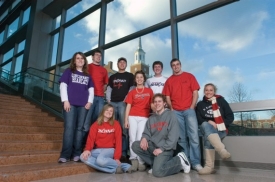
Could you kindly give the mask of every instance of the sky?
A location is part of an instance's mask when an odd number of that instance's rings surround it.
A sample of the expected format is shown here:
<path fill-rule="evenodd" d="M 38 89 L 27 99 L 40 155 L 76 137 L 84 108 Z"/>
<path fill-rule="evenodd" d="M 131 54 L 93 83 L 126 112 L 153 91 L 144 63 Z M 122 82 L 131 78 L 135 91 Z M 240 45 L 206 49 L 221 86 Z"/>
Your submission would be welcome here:
<path fill-rule="evenodd" d="M 182 63 L 182 69 L 193 74 L 197 79 L 201 87 L 199 92 L 200 98 L 203 96 L 203 86 L 210 82 L 215 84 L 218 88 L 218 94 L 222 95 L 228 100 L 230 96 L 233 85 L 237 82 L 242 83 L 245 87 L 247 92 L 251 93 L 251 100 L 257 100 L 274 99 L 275 93 L 275 86 L 274 82 L 275 72 L 275 12 L 273 9 L 275 6 L 275 0 L 240 0 L 240 1 L 227 5 L 223 7 L 178 23 L 179 58 Z M 107 18 L 105 39 L 106 43 L 110 42 L 162 21 L 166 20 L 170 17 L 168 0 L 116 0 L 108 4 L 107 11 Z M 72 52 L 81 51 L 85 52 L 97 47 L 99 26 L 100 9 L 84 18 L 76 24 L 70 27 L 65 30 L 65 39 L 62 60 L 68 60 L 71 56 Z M 159 60 L 164 63 L 163 75 L 169 77 L 172 73 L 169 63 L 172 58 L 171 49 L 170 27 L 167 27 L 141 37 L 143 50 L 146 52 L 146 62 L 150 67 L 150 74 L 153 74 L 151 66 L 154 61 Z M 128 61 L 128 71 L 130 66 L 134 61 L 134 53 L 138 46 L 138 38 L 112 48 L 105 50 L 104 64 L 113 61 L 113 67 L 116 71 L 116 62 L 119 57 L 126 57 Z M 177 13 L 180 14 L 207 4 L 213 2 L 213 0 L 177 0 Z M 67 18 L 68 20 L 87 9 L 100 0 L 83 0 L 68 11 Z M 91 56 L 87 59 L 91 62 Z"/>

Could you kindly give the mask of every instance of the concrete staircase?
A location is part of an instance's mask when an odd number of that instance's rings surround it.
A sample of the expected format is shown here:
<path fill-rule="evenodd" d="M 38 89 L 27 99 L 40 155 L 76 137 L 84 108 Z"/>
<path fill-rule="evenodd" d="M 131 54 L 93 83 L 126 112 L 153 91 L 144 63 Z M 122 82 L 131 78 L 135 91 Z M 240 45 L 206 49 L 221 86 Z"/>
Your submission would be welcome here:
<path fill-rule="evenodd" d="M 70 162 L 63 164 L 57 163 L 62 145 L 63 122 L 59 122 L 57 118 L 38 108 L 38 107 L 19 96 L 0 94 L 0 181 L 4 182 L 8 181 L 13 182 L 30 181 L 78 174 L 91 172 L 94 170 L 82 163 Z"/>

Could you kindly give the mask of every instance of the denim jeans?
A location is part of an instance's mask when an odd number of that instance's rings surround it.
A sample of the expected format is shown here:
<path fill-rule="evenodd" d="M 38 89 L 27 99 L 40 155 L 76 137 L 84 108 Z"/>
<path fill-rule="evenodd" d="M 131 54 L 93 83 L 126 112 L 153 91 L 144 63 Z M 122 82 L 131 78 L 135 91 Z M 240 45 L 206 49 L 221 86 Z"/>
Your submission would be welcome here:
<path fill-rule="evenodd" d="M 115 112 L 115 116 L 116 120 L 118 120 L 122 128 L 122 156 L 126 156 L 129 148 L 129 143 L 128 128 L 127 130 L 124 126 L 125 113 L 126 105 L 127 104 L 122 101 L 123 102 L 110 102 L 111 105 L 113 105 Z"/>
<path fill-rule="evenodd" d="M 211 134 L 218 134 L 221 139 L 221 140 L 227 135 L 226 131 L 219 131 L 212 126 L 212 125 L 207 122 L 203 122 L 200 127 L 200 129 L 204 139 L 204 148 L 207 149 L 214 149 L 214 148 L 208 140 L 208 136 Z"/>
<path fill-rule="evenodd" d="M 179 157 L 177 156 L 173 156 L 174 150 L 164 151 L 156 157 L 152 152 L 156 149 L 152 142 L 148 141 L 148 148 L 145 152 L 140 146 L 140 141 L 135 141 L 132 146 L 132 150 L 143 160 L 144 160 L 146 164 L 150 165 L 152 168 L 152 174 L 157 177 L 162 177 L 174 174 L 179 172 L 182 168 L 181 162 Z"/>
<path fill-rule="evenodd" d="M 87 114 L 83 128 L 85 134 L 87 134 L 89 130 L 91 125 L 96 121 L 104 105 L 104 97 L 96 96 L 94 96 L 94 99 L 92 105 L 89 110 Z"/>
<path fill-rule="evenodd" d="M 81 154 L 80 158 L 81 160 L 81 161 L 95 169 L 108 173 L 115 173 L 118 166 L 117 162 L 113 159 L 114 152 L 114 148 L 97 148 L 99 149 L 94 149 L 91 151 L 91 155 L 89 156 L 87 160 L 84 160 Z M 121 163 L 121 167 L 124 172 L 126 172 L 131 166 L 130 164 L 126 163 Z"/>
<path fill-rule="evenodd" d="M 195 111 L 194 109 L 189 109 L 180 111 L 173 110 L 176 115 L 179 122 L 180 130 L 180 138 L 178 142 L 178 143 L 183 149 L 185 153 L 188 157 L 190 160 L 192 166 L 197 166 L 195 165 L 201 164 L 201 156 L 199 140 L 198 131 L 198 124 Z"/>
<path fill-rule="evenodd" d="M 61 156 L 59 157 L 69 159 L 72 157 L 76 156 L 80 156 L 80 155 L 82 151 L 82 141 L 83 137 L 82 133 L 82 129 L 87 111 L 85 107 L 79 106 L 73 106 L 72 104 L 69 112 L 66 112 L 63 108 L 64 123 L 63 144 L 61 154 Z"/>

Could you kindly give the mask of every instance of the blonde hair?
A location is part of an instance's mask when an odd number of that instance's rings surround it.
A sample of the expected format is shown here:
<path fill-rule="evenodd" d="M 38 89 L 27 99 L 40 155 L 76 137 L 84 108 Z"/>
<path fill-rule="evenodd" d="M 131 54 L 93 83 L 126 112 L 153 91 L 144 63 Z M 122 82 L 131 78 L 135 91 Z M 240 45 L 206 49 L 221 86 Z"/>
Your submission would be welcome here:
<path fill-rule="evenodd" d="M 212 86 L 214 90 L 215 95 L 217 91 L 217 87 L 212 83 L 207 83 L 204 87 L 204 91 L 207 86 Z"/>
<path fill-rule="evenodd" d="M 113 109 L 113 113 L 111 118 L 110 118 L 108 122 L 109 122 L 109 124 L 113 126 L 114 125 L 115 117 L 114 113 L 115 113 L 113 105 L 109 104 L 106 104 L 103 108 L 97 120 L 98 125 L 102 125 L 102 124 L 104 121 L 104 113 L 107 109 L 111 108 Z"/>

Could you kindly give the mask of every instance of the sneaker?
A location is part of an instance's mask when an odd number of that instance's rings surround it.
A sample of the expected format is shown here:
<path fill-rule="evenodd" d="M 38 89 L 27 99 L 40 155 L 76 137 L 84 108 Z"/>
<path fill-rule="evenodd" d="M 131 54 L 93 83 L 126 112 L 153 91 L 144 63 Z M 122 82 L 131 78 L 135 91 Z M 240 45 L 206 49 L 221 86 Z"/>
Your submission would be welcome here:
<path fill-rule="evenodd" d="M 199 164 L 196 165 L 192 167 L 195 171 L 200 172 L 198 171 L 204 168 Z"/>
<path fill-rule="evenodd" d="M 191 167 L 187 157 L 186 156 L 184 152 L 181 152 L 176 155 L 180 158 L 183 170 L 184 170 L 184 173 L 189 173 L 190 171 L 190 169 Z"/>
<path fill-rule="evenodd" d="M 148 174 L 152 174 L 152 167 L 149 171 L 148 169 Z"/>
<path fill-rule="evenodd" d="M 79 156 L 75 156 L 73 159 L 74 162 L 80 162 L 80 157 Z"/>
<path fill-rule="evenodd" d="M 66 163 L 67 161 L 67 159 L 65 158 L 59 158 L 58 163 Z"/>

